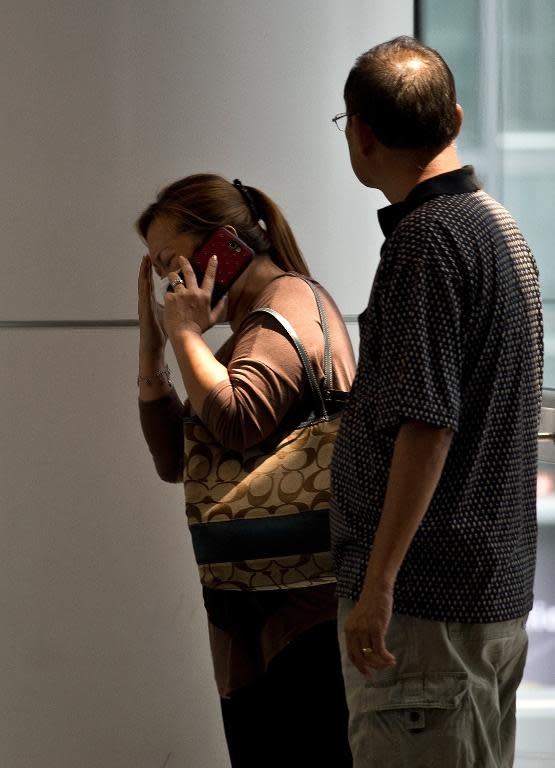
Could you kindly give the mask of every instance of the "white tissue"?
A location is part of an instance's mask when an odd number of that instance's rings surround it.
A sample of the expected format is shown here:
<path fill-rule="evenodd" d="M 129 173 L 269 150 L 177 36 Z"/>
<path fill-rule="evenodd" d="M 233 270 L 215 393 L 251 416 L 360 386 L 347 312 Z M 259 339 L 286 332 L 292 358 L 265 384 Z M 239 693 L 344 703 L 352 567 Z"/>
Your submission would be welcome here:
<path fill-rule="evenodd" d="M 165 295 L 169 286 L 169 280 L 167 277 L 163 278 L 159 278 L 155 273 L 153 274 L 154 292 L 157 303 L 164 304 Z"/>

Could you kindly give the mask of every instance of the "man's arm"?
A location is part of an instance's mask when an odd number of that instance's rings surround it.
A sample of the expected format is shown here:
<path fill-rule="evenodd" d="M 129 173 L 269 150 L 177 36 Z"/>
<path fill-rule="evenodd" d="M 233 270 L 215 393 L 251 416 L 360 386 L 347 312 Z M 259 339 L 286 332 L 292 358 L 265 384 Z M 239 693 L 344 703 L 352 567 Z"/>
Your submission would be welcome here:
<path fill-rule="evenodd" d="M 406 421 L 400 428 L 395 443 L 381 518 L 374 540 L 362 591 L 358 602 L 346 621 L 345 628 L 347 647 L 351 660 L 362 673 L 394 665 L 395 659 L 385 646 L 385 634 L 391 618 L 393 601 L 393 591 L 398 572 L 414 537 L 426 513 L 441 476 L 454 433 L 451 429 L 435 427 L 418 421 Z M 372 652 L 363 653 L 362 648 L 371 648 Z"/>

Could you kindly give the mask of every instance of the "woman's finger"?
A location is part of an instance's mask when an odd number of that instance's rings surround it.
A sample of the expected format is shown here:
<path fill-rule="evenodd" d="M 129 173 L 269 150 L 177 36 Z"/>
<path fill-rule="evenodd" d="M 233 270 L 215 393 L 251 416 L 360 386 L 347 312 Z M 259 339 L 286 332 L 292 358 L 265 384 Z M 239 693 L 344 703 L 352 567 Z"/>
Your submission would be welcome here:
<path fill-rule="evenodd" d="M 176 272 L 169 272 L 167 275 L 168 284 L 167 293 L 176 292 L 185 287 L 184 281 L 181 275 Z"/>
<path fill-rule="evenodd" d="M 139 272 L 138 281 L 138 288 L 139 300 L 142 305 L 145 305 L 148 301 L 152 282 L 151 277 L 151 263 L 149 258 L 146 254 L 142 259 Z"/>
<path fill-rule="evenodd" d="M 140 284 L 145 281 L 150 263 L 150 261 L 147 255 L 144 255 L 141 260 L 138 279 Z"/>
<path fill-rule="evenodd" d="M 146 309 L 150 309 L 153 311 L 157 303 L 156 299 L 152 265 L 148 256 L 143 258 L 139 278 L 139 297 Z"/>
<path fill-rule="evenodd" d="M 191 290 L 198 289 L 198 285 L 197 281 L 196 276 L 192 267 L 189 260 L 182 256 L 179 256 L 179 261 L 182 273 L 186 288 Z"/>
<path fill-rule="evenodd" d="M 216 253 L 210 257 L 204 277 L 201 286 L 202 289 L 212 295 L 216 275 L 218 263 Z"/>

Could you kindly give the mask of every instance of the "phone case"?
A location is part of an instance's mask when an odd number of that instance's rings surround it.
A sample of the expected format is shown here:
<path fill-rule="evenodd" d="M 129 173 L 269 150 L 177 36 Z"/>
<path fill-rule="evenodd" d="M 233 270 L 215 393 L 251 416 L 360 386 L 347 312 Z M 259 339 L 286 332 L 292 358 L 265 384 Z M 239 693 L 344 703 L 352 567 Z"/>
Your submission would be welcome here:
<path fill-rule="evenodd" d="M 199 283 L 202 281 L 210 258 L 215 254 L 218 259 L 218 263 L 211 306 L 215 305 L 248 266 L 253 257 L 254 253 L 243 241 L 228 230 L 223 227 L 216 230 L 210 237 L 193 255 L 190 262 Z"/>

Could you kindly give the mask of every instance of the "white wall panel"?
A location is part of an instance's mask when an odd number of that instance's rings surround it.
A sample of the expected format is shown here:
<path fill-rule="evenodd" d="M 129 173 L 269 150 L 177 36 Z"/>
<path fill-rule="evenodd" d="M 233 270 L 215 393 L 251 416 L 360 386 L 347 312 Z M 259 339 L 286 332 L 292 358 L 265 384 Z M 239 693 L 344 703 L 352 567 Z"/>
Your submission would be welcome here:
<path fill-rule="evenodd" d="M 0 635 L 0 765 L 12 768 L 150 768 L 154 766 L 176 766 L 223 767 L 226 762 L 199 583 L 185 521 L 182 488 L 158 481 L 138 424 L 136 394 L 136 330 L 29 330 L 0 332 L 0 358 L 7 362 L 0 371 L 2 402 L 0 585 L 2 616 Z"/>
<path fill-rule="evenodd" d="M 407 0 L 302 0 L 233 0 L 174 0 L 154 5 L 148 0 L 51 0 L 3 0 L 0 39 L 3 102 L 1 156 L 3 183 L 0 195 L 4 255 L 0 299 L 0 320 L 129 318 L 134 316 L 136 269 L 143 248 L 131 229 L 135 218 L 162 185 L 182 175 L 201 170 L 215 171 L 264 188 L 281 204 L 294 227 L 314 274 L 333 290 L 343 311 L 352 315 L 365 305 L 381 239 L 374 212 L 384 201 L 379 193 L 363 189 L 351 174 L 345 141 L 329 120 L 343 108 L 342 87 L 355 56 L 379 40 L 412 30 L 412 3 Z"/>

